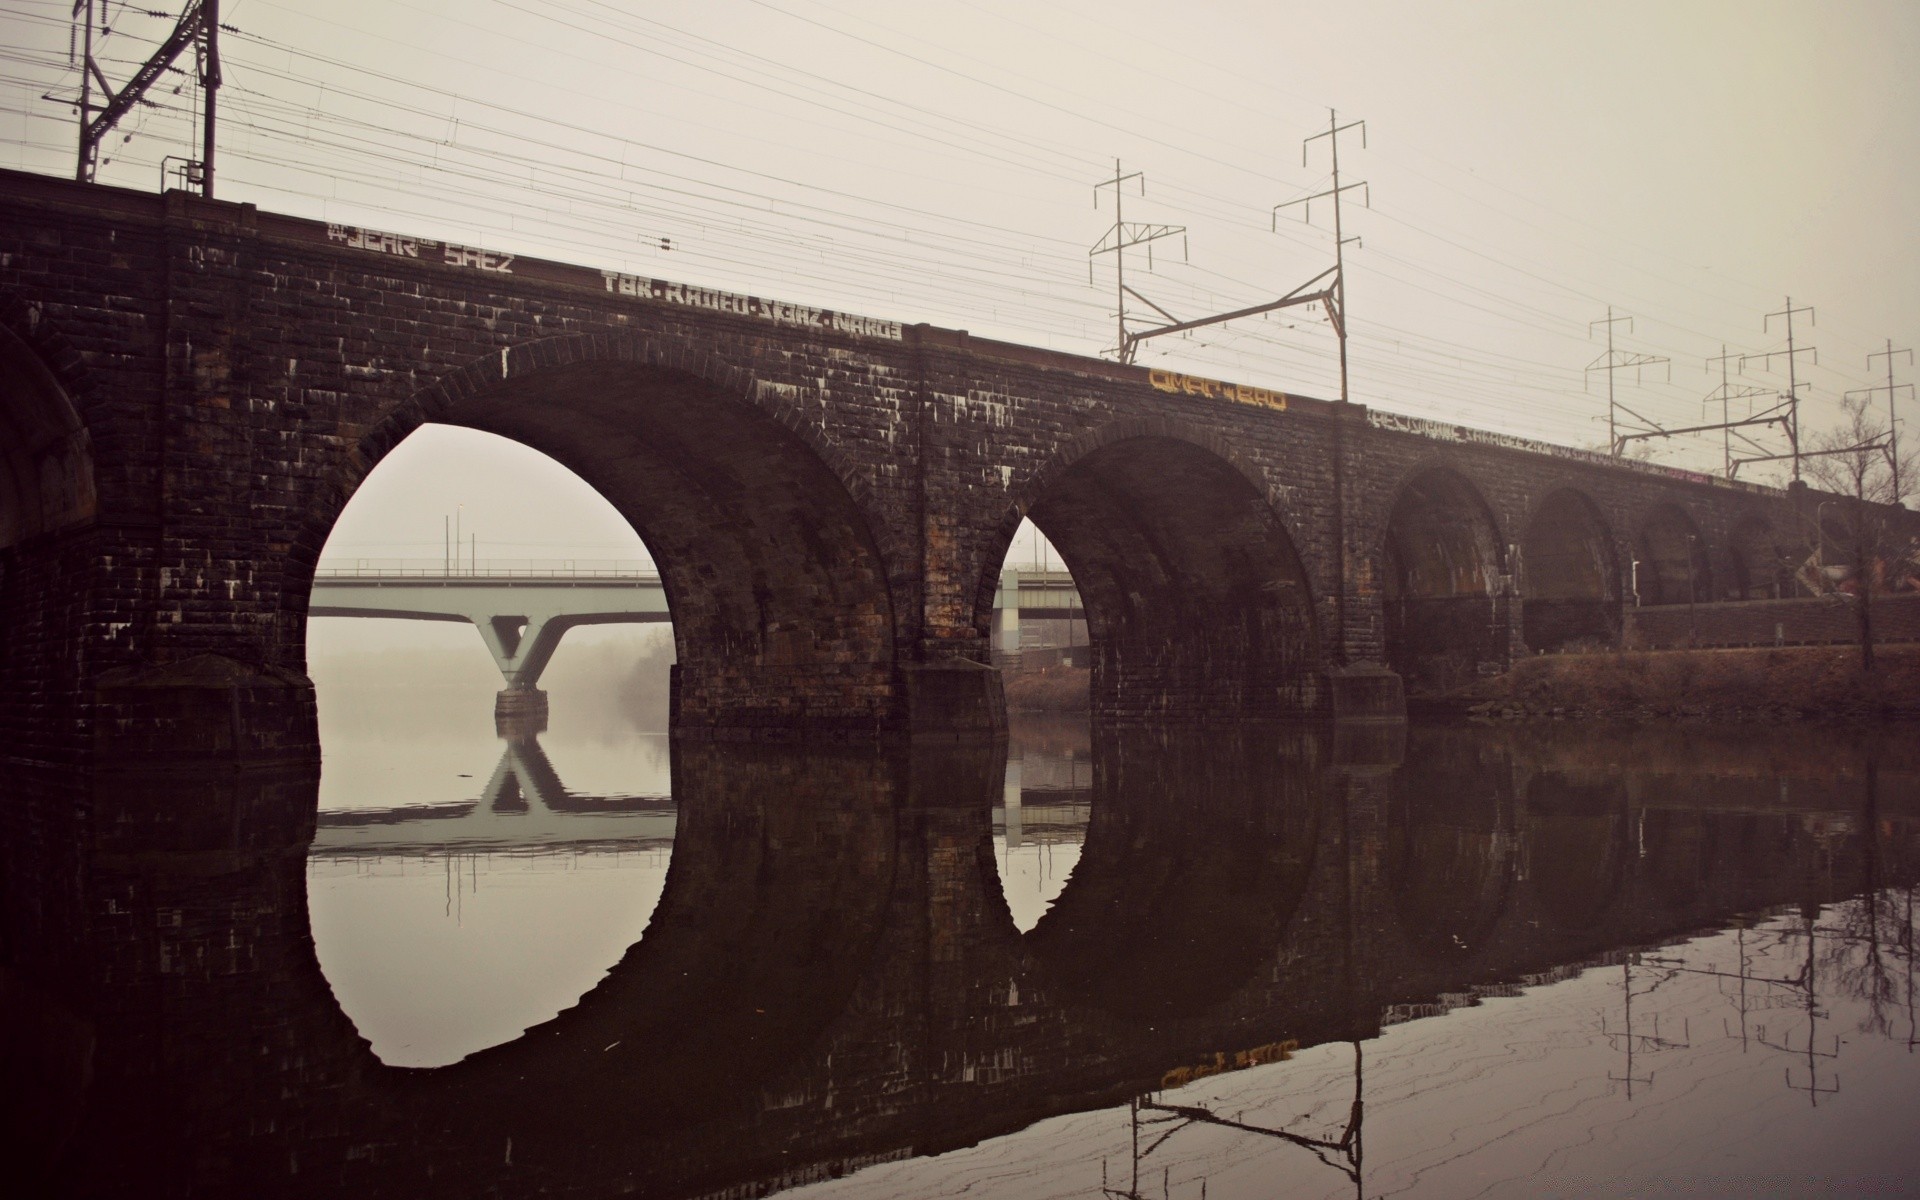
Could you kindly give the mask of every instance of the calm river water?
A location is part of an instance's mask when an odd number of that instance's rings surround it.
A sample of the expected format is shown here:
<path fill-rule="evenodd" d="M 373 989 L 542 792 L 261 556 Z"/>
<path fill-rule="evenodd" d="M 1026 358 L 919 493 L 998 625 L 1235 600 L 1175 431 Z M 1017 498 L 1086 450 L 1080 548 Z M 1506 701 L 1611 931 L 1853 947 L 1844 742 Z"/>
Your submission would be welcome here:
<path fill-rule="evenodd" d="M 1920 1189 L 1914 923 L 1920 860 L 1920 730 L 1421 726 L 1098 732 L 1073 722 L 1023 721 L 1007 746 L 813 750 L 685 744 L 611 725 L 495 739 L 483 723 L 334 721 L 319 776 L 21 781 L 34 798 L 74 796 L 99 828 L 141 830 L 142 843 L 10 849 L 7 997 L 16 1098 L 33 1097 L 9 1137 L 34 1191 L 60 1194 L 1197 1197 L 1916 1194 Z"/>

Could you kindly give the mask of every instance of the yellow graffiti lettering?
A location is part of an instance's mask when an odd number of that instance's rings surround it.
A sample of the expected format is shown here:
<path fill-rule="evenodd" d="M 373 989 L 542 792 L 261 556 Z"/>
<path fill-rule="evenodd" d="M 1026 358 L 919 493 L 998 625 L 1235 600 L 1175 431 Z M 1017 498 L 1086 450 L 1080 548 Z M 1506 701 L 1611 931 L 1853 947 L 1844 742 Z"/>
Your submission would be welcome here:
<path fill-rule="evenodd" d="M 1283 411 L 1288 408 L 1288 398 L 1285 393 L 1243 385 L 1230 384 L 1162 369 L 1149 369 L 1149 383 L 1156 390 L 1167 393 L 1193 395 L 1209 398 L 1224 398 L 1240 403 Z"/>

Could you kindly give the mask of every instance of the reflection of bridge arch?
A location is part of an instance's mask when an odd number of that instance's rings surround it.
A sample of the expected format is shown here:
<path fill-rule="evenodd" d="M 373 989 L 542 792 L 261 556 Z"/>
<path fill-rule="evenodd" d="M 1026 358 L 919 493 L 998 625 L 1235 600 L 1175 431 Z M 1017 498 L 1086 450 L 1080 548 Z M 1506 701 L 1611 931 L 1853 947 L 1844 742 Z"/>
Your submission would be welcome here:
<path fill-rule="evenodd" d="M 1520 866 L 1520 844 L 1515 825 L 1515 802 L 1509 770 L 1489 770 L 1456 751 L 1462 747 L 1448 739 L 1422 738 L 1396 777 L 1390 818 L 1386 885 L 1392 890 L 1399 928 L 1409 947 L 1428 962 L 1469 959 L 1484 951 L 1511 908 Z"/>
<path fill-rule="evenodd" d="M 884 557 L 861 505 L 862 486 L 810 437 L 810 426 L 763 392 L 746 373 L 705 359 L 684 366 L 669 345 L 584 338 L 536 343 L 475 361 L 403 405 L 364 438 L 350 477 L 341 480 L 341 501 L 379 457 L 425 420 L 462 425 L 507 437 L 553 457 L 599 491 L 640 534 L 659 569 L 672 614 L 677 650 L 673 719 L 680 732 L 727 726 L 853 731 L 878 729 L 894 712 L 894 618 Z M 338 514 L 337 506 L 315 518 L 315 547 Z"/>
<path fill-rule="evenodd" d="M 1535 902 L 1543 908 L 1563 933 L 1579 933 L 1595 929 L 1619 900 L 1630 871 L 1629 822 L 1625 786 L 1617 779 L 1602 779 L 1543 771 L 1534 775 L 1528 783 L 1522 835 L 1529 889 Z"/>
<path fill-rule="evenodd" d="M 985 632 L 1000 561 L 1023 516 L 1030 518 L 1062 556 L 1079 590 L 1093 651 L 1093 694 L 1096 711 L 1128 718 L 1170 713 L 1204 718 L 1300 715 L 1318 711 L 1320 653 L 1310 584 L 1292 537 L 1259 477 L 1217 440 L 1164 422 L 1132 422 L 1106 428 L 1066 447 L 1032 479 L 1001 522 L 992 573 L 982 577 L 976 593 L 975 625 Z"/>
<path fill-rule="evenodd" d="M 426 1108 L 446 1107 L 456 1120 L 524 1140 L 528 1161 L 565 1158 L 567 1143 L 597 1122 L 609 1131 L 667 1127 L 710 1114 L 725 1097 L 782 1066 L 843 1009 L 882 931 L 895 874 L 895 783 L 888 759 L 870 754 L 684 743 L 675 750 L 673 789 L 681 815 L 665 887 L 646 934 L 578 1005 L 509 1044 L 481 1052 L 421 1080 Z M 596 1112 L 582 1112 L 567 1096 L 589 1079 L 596 1091 Z"/>
<path fill-rule="evenodd" d="M 1105 737 L 1098 748 L 1090 823 L 1079 863 L 1061 896 L 1023 941 L 1037 977 L 1066 1001 L 1132 1020 L 1198 1016 L 1239 989 L 1270 958 L 1303 894 L 1314 859 L 1320 803 L 1310 745 L 1263 731 L 1196 732 L 1165 738 L 1146 734 Z"/>

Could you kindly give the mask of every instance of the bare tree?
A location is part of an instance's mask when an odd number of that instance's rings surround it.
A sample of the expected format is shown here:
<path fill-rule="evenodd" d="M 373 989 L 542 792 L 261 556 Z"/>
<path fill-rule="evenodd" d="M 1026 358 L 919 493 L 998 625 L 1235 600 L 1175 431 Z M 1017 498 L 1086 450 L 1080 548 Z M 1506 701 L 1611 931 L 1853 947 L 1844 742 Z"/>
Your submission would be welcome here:
<path fill-rule="evenodd" d="M 1899 492 L 1920 475 L 1912 452 L 1901 453 L 1896 464 L 1888 436 L 1863 401 L 1842 401 L 1847 419 L 1838 427 L 1814 438 L 1802 470 L 1815 492 L 1804 511 L 1812 553 L 1798 574 L 1812 592 L 1843 597 L 1855 610 L 1863 670 L 1872 670 L 1874 658 L 1873 610 L 1876 594 L 1920 589 L 1920 545 L 1916 545 L 1914 516 L 1899 505 Z"/>

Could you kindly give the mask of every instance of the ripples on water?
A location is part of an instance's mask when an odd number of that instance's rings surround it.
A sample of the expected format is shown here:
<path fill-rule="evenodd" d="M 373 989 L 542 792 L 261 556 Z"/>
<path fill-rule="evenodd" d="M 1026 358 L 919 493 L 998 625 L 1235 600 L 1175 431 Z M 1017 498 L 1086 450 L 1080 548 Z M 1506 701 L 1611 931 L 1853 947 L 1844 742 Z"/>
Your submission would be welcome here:
<path fill-rule="evenodd" d="M 1017 729 L 1011 746 L 884 752 L 680 745 L 644 735 L 485 737 L 485 728 L 402 744 L 329 734 L 325 775 L 215 784 L 36 781 L 26 794 L 47 805 L 81 793 L 130 828 L 151 812 L 234 811 L 251 850 L 182 845 L 130 854 L 100 838 L 81 895 L 40 897 L 37 935 L 12 909 L 7 980 L 18 1076 L 47 1084 L 22 1152 L 64 1192 L 751 1195 L 1234 1196 L 1772 1194 L 1907 1190 L 1915 1159 L 1914 882 L 1920 863 L 1920 737 L 1887 732 L 1434 728 L 1098 736 L 1069 724 Z M 320 820 L 303 854 L 273 850 L 275 822 L 304 806 Z M 56 870 L 14 852 L 5 865 L 13 885 Z"/>

